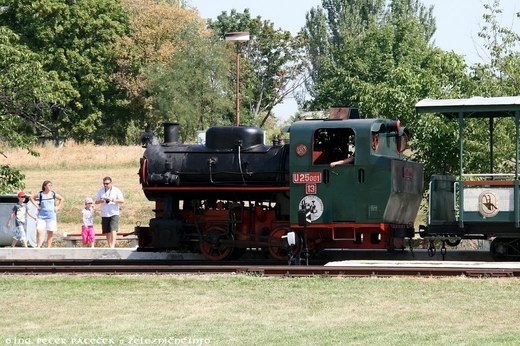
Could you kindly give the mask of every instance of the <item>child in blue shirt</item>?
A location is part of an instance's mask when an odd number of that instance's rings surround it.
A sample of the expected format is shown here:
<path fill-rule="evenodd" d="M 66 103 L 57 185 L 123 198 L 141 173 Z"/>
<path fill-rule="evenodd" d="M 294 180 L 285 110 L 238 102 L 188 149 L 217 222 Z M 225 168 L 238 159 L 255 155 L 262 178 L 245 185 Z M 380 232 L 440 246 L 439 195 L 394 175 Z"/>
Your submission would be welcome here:
<path fill-rule="evenodd" d="M 18 241 L 21 241 L 24 247 L 27 248 L 27 239 L 26 232 L 25 228 L 27 215 L 31 217 L 36 221 L 36 217 L 29 212 L 28 213 L 27 205 L 25 202 L 26 195 L 23 191 L 18 193 L 18 202 L 13 208 L 12 212 L 6 225 L 7 228 L 9 228 L 13 219 L 15 220 L 15 225 L 16 229 L 15 234 L 13 238 L 12 247 L 16 246 Z"/>

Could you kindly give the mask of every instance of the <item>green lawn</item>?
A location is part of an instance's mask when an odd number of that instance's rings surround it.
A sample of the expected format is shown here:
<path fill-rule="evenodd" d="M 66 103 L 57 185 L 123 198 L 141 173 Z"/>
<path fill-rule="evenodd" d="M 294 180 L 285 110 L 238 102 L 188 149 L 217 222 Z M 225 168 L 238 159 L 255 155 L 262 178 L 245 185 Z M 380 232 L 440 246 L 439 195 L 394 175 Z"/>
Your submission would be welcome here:
<path fill-rule="evenodd" d="M 15 338 L 40 344 L 52 338 L 67 344 L 94 338 L 110 340 L 116 344 L 145 344 L 150 342 L 179 344 L 250 345 L 335 345 L 340 344 L 385 345 L 517 345 L 520 338 L 520 281 L 516 279 L 418 278 L 361 279 L 343 278 L 307 278 L 287 279 L 246 276 L 59 276 L 0 276 L 0 299 L 2 303 L 0 326 L 0 344 L 14 344 Z"/>

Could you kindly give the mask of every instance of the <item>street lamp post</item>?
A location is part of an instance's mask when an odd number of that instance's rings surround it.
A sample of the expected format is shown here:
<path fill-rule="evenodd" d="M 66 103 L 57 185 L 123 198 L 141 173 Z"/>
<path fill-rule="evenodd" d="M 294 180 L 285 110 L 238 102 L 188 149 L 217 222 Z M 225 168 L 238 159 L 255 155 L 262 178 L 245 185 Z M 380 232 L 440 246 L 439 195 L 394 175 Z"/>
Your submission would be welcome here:
<path fill-rule="evenodd" d="M 233 32 L 225 34 L 225 40 L 235 43 L 236 47 L 236 126 L 240 126 L 240 60 L 239 43 L 249 41 L 249 32 Z"/>

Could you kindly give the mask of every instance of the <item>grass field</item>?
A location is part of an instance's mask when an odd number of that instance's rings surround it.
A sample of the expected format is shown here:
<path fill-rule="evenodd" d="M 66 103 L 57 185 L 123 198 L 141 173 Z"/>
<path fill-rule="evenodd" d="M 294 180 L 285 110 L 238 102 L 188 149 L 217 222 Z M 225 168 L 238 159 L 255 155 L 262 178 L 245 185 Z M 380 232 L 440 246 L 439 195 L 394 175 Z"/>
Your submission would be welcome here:
<path fill-rule="evenodd" d="M 102 186 L 102 177 L 109 176 L 113 179 L 113 183 L 123 191 L 125 198 L 125 202 L 121 208 L 121 224 L 120 231 L 132 232 L 137 221 L 147 225 L 149 219 L 153 216 L 152 210 L 154 203 L 147 200 L 142 191 L 137 174 L 139 167 L 139 160 L 145 150 L 139 146 L 109 146 L 77 145 L 73 143 L 69 143 L 60 149 L 52 146 L 36 147 L 35 149 L 40 153 L 40 157 L 33 157 L 23 150 L 4 150 L 6 157 L 2 161 L 22 170 L 26 177 L 26 192 L 34 193 L 41 190 L 43 180 L 52 180 L 55 191 L 65 197 L 65 204 L 63 209 L 58 215 L 58 233 L 81 233 L 81 211 L 85 197 L 89 196 L 94 198 L 97 192 Z M 95 229 L 100 232 L 100 218 L 99 213 L 95 219 L 96 224 Z"/>
<path fill-rule="evenodd" d="M 520 281 L 513 279 L 467 279 L 391 278 L 387 279 L 315 278 L 282 279 L 246 276 L 213 276 L 0 276 L 2 310 L 0 322 L 0 343 L 19 338 L 32 341 L 62 338 L 70 344 L 73 338 L 108 338 L 119 344 L 135 344 L 130 340 L 161 339 L 178 339 L 205 340 L 203 344 L 226 345 L 475 345 L 518 345 L 520 312 Z"/>

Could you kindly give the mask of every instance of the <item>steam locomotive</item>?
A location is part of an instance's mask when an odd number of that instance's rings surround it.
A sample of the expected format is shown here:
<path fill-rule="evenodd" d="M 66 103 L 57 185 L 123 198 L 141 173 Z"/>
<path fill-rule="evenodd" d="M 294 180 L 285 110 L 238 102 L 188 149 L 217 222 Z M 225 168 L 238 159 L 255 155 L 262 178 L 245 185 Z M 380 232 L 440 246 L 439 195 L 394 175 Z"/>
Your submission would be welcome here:
<path fill-rule="evenodd" d="M 304 120 L 293 123 L 288 130 L 290 137 L 288 145 L 275 140 L 269 145 L 264 144 L 264 131 L 258 128 L 247 126 L 216 126 L 207 130 L 205 144 L 183 144 L 178 141 L 179 125 L 175 123 L 164 124 L 164 143 L 158 144 L 150 139 L 140 163 L 139 175 L 143 190 L 148 199 L 155 202 L 155 217 L 151 219 L 148 226 L 137 227 L 140 250 L 174 250 L 199 252 L 211 260 L 238 259 L 248 249 L 258 249 L 276 259 L 287 259 L 291 253 L 300 253 L 304 248 L 311 254 L 324 249 L 381 249 L 402 248 L 404 239 L 414 235 L 414 223 L 421 201 L 423 189 L 423 169 L 420 164 L 404 159 L 402 153 L 407 148 L 408 130 L 397 121 L 385 119 L 359 119 L 358 113 L 352 109 L 343 109 L 342 115 L 320 120 Z M 350 158 L 351 164 L 335 165 L 330 163 Z M 291 243 L 286 239 L 290 233 Z"/>

